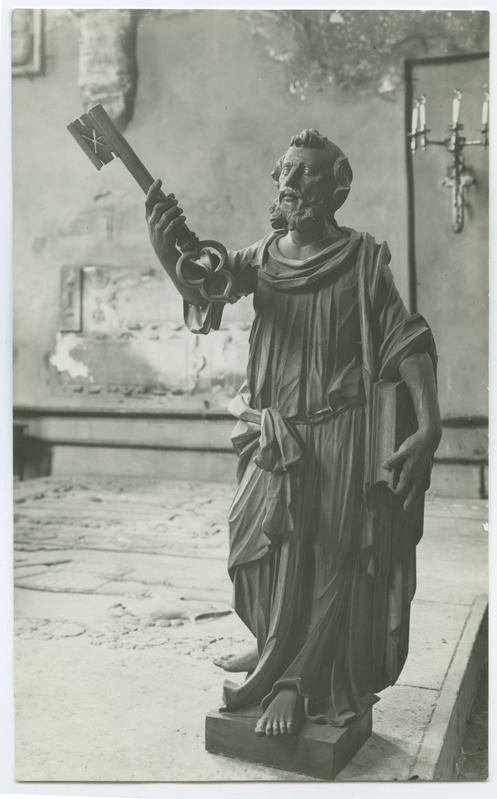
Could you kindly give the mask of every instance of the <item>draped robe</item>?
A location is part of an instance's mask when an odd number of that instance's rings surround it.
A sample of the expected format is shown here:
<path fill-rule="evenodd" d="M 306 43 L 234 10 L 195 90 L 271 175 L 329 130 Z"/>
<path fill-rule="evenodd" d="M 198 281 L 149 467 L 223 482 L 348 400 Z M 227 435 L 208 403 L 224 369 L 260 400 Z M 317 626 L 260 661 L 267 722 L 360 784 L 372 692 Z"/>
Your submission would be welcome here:
<path fill-rule="evenodd" d="M 422 534 L 423 497 L 409 514 L 385 486 L 373 487 L 369 479 L 372 396 L 373 384 L 380 379 L 399 381 L 399 364 L 412 353 L 429 352 L 435 367 L 436 355 L 430 329 L 420 314 L 409 315 L 396 289 L 389 266 L 390 256 L 387 245 L 345 227 L 338 239 L 318 255 L 299 262 L 285 258 L 277 243 L 285 231 L 275 231 L 248 249 L 229 253 L 228 266 L 235 278 L 230 302 L 253 292 L 255 316 L 251 332 L 247 379 L 228 409 L 239 419 L 231 438 L 238 456 L 238 487 L 229 512 L 230 548 L 228 567 L 234 590 L 234 609 L 256 638 L 259 655 L 258 665 L 242 684 L 225 681 L 223 696 L 226 711 L 261 705 L 264 711 L 281 686 L 292 686 L 304 696 L 307 720 L 343 726 L 377 700 L 375 693 L 396 682 L 408 654 L 410 604 L 415 592 L 415 548 Z M 219 327 L 224 306 L 218 302 L 197 306 L 185 304 L 185 322 L 193 332 L 204 334 Z"/>

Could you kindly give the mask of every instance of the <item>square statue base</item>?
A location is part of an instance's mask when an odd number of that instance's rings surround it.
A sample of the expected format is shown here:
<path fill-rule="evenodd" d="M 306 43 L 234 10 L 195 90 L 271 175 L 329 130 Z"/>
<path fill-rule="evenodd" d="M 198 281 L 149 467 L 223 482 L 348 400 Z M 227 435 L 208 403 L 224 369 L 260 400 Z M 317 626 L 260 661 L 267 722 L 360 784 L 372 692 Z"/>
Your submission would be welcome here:
<path fill-rule="evenodd" d="M 372 706 L 365 714 L 348 725 L 341 728 L 307 722 L 299 735 L 293 736 L 278 737 L 255 736 L 254 729 L 261 712 L 259 708 L 251 708 L 235 713 L 220 712 L 217 708 L 206 716 L 206 748 L 209 752 L 256 763 L 325 780 L 333 780 L 348 763 L 370 735 L 372 730 Z"/>

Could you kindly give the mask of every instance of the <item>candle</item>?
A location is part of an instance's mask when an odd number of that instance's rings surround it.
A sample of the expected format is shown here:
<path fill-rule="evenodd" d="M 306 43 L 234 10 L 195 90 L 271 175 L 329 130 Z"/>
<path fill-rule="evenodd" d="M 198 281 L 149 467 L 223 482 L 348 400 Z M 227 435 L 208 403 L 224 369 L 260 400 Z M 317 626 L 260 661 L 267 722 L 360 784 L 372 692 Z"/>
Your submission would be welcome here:
<path fill-rule="evenodd" d="M 420 127 L 423 132 L 426 127 L 426 95 L 421 95 L 419 102 Z"/>
<path fill-rule="evenodd" d="M 412 112 L 411 133 L 411 152 L 415 154 L 417 147 L 417 135 L 418 118 L 419 104 L 417 100 L 414 103 Z"/>
<path fill-rule="evenodd" d="M 412 112 L 412 116 L 411 133 L 414 134 L 416 133 L 418 126 L 418 121 L 419 103 L 417 99 L 414 104 Z"/>
<path fill-rule="evenodd" d="M 421 135 L 420 139 L 421 147 L 424 151 L 426 148 L 426 95 L 421 95 L 419 99 L 419 111 L 420 123 Z"/>
<path fill-rule="evenodd" d="M 482 109 L 482 122 L 481 120 L 482 127 L 488 126 L 489 114 L 489 95 L 487 90 L 484 94 L 484 97 Z"/>
<path fill-rule="evenodd" d="M 462 94 L 459 90 L 455 89 L 454 91 L 453 108 L 453 118 L 452 122 L 454 128 L 458 124 L 459 120 L 460 107 Z"/>

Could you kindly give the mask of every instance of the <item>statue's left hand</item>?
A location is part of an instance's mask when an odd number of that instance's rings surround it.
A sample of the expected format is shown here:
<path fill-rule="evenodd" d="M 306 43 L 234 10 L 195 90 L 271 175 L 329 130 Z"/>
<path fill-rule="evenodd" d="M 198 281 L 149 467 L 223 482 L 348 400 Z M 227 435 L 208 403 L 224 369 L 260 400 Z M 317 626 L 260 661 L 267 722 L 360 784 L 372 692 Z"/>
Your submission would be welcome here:
<path fill-rule="evenodd" d="M 406 439 L 396 452 L 391 455 L 383 464 L 383 468 L 392 471 L 392 480 L 389 484 L 390 489 L 403 503 L 403 511 L 409 511 L 416 497 L 425 491 L 427 486 L 427 478 L 431 465 L 432 458 L 440 440 L 438 433 L 427 432 L 419 430 Z"/>

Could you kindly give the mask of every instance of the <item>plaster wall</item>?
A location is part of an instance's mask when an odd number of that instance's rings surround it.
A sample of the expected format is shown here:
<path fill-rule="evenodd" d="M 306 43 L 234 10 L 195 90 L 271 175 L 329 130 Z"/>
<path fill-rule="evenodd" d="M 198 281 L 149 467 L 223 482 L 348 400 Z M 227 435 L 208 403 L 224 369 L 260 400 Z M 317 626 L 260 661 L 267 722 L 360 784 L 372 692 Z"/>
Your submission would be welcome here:
<path fill-rule="evenodd" d="M 125 461 L 127 474 L 138 451 L 124 448 L 149 446 L 157 413 L 219 419 L 244 376 L 252 309 L 249 297 L 226 309 L 221 331 L 206 337 L 192 335 L 183 326 L 182 303 L 155 258 L 147 237 L 142 193 L 123 166 L 115 161 L 97 172 L 66 131 L 66 125 L 99 100 L 111 110 L 116 105 L 130 142 L 151 172 L 179 197 L 191 227 L 202 238 L 215 238 L 234 250 L 258 240 L 269 230 L 267 211 L 276 191 L 269 172 L 295 132 L 313 126 L 333 139 L 346 151 L 354 171 L 352 191 L 337 221 L 389 241 L 396 283 L 407 304 L 409 292 L 408 247 L 408 192 L 405 153 L 405 60 L 486 51 L 488 16 L 485 12 L 341 12 L 137 11 L 126 19 L 113 11 L 44 12 L 44 73 L 13 79 L 14 400 L 20 419 L 28 423 L 28 435 L 70 458 L 71 467 L 118 473 Z M 447 478 L 460 494 L 475 495 L 474 487 L 462 489 L 468 468 L 485 495 L 485 437 L 481 419 L 461 444 L 460 428 L 446 430 L 442 460 L 462 474 L 459 481 Z M 433 324 L 440 312 L 440 293 L 419 289 L 419 311 Z M 197 442 L 207 458 L 213 450 L 228 458 L 226 432 L 214 439 L 203 427 Z M 461 392 L 450 392 L 449 416 L 485 412 L 480 399 L 469 408 Z M 178 462 L 173 445 L 161 437 L 154 455 L 170 473 Z M 474 363 L 471 341 L 458 340 L 460 362 Z M 48 413 L 54 424 L 48 437 L 40 434 L 36 420 Z M 101 432 L 114 413 L 117 420 L 110 445 Z M 84 418 L 84 435 L 74 423 L 68 440 L 63 420 Z M 190 448 L 186 472 L 199 467 L 198 453 Z M 140 419 L 139 433 L 130 438 L 130 417 Z M 85 441 L 92 444 L 91 454 L 77 460 Z M 446 190 L 435 189 L 446 213 Z M 68 315 L 76 323 L 70 331 L 62 322 Z M 120 69 L 131 71 L 120 80 Z M 119 30 L 126 39 L 125 54 Z"/>
<path fill-rule="evenodd" d="M 438 351 L 438 388 L 443 417 L 485 417 L 488 412 L 488 176 L 489 153 L 480 146 L 467 146 L 464 151 L 465 167 L 470 183 L 464 190 L 464 227 L 459 233 L 453 233 L 451 215 L 453 206 L 452 187 L 443 185 L 451 159 L 445 148 L 433 146 L 416 154 L 413 160 L 413 179 L 415 219 L 416 290 L 418 306 L 433 314 L 431 324 Z M 425 65 L 416 65 L 413 71 L 413 83 L 422 91 L 424 86 L 429 86 L 428 118 L 433 138 L 446 135 L 447 125 L 452 116 L 452 89 L 456 85 L 463 94 L 460 116 L 464 134 L 469 141 L 479 140 L 482 109 L 482 86 L 488 83 L 488 58 L 473 58 Z M 432 220 L 438 216 L 440 222 L 435 227 Z"/>
<path fill-rule="evenodd" d="M 252 312 L 250 299 L 226 310 L 223 345 L 182 333 L 182 306 L 156 262 L 147 238 L 141 192 L 122 165 L 114 161 L 98 173 L 75 145 L 64 126 L 83 111 L 78 86 L 78 22 L 70 13 L 46 12 L 46 74 L 32 80 L 15 79 L 13 86 L 15 333 L 15 399 L 18 404 L 91 403 L 97 394 L 100 403 L 155 402 L 158 395 L 143 394 L 136 382 L 155 386 L 162 406 L 175 402 L 170 386 L 185 404 L 197 401 L 191 396 L 212 389 L 212 378 L 221 373 L 218 404 L 222 405 L 243 374 L 244 348 Z M 344 148 L 354 169 L 353 191 L 340 213 L 340 222 L 389 240 L 394 272 L 401 292 L 407 299 L 407 207 L 404 159 L 404 113 L 402 93 L 389 102 L 377 93 L 359 97 L 330 84 L 312 86 L 305 94 L 293 90 L 284 64 L 268 57 L 262 38 L 253 35 L 249 23 L 237 11 L 169 15 L 155 14 L 139 19 L 137 34 L 138 89 L 133 118 L 125 133 L 152 173 L 180 198 L 192 227 L 200 236 L 217 238 L 231 248 L 244 247 L 268 232 L 267 210 L 275 191 L 269 172 L 293 134 L 305 127 L 317 127 Z M 127 310 L 117 324 L 136 338 L 136 320 L 143 314 L 145 331 L 139 344 L 114 346 L 110 309 L 90 345 L 83 334 L 78 351 L 72 353 L 70 340 L 57 345 L 61 267 L 125 270 L 128 287 Z M 101 371 L 118 358 L 122 367 L 114 383 L 107 385 Z M 199 386 L 194 369 L 210 360 L 210 379 Z M 143 284 L 154 309 L 143 312 Z M 235 351 L 225 355 L 227 338 L 235 339 Z M 148 336 L 152 322 L 159 326 L 159 339 Z M 284 50 L 298 46 L 289 31 Z M 175 363 L 173 378 L 163 364 Z M 181 363 L 191 359 L 183 378 Z M 173 340 L 182 338 L 176 354 Z M 135 332 L 127 329 L 131 318 Z"/>

